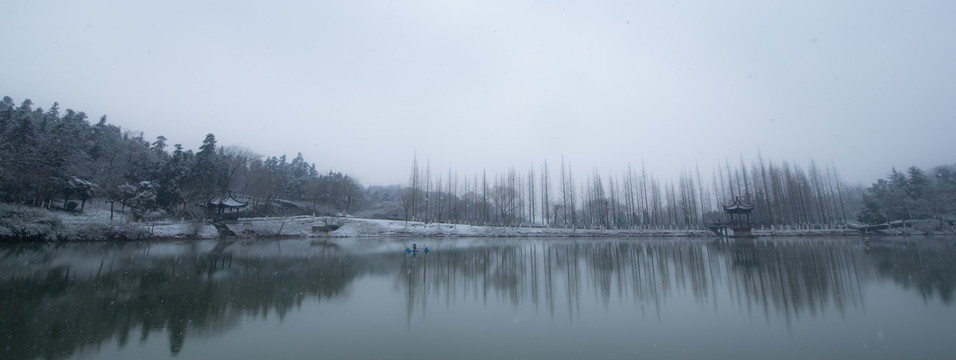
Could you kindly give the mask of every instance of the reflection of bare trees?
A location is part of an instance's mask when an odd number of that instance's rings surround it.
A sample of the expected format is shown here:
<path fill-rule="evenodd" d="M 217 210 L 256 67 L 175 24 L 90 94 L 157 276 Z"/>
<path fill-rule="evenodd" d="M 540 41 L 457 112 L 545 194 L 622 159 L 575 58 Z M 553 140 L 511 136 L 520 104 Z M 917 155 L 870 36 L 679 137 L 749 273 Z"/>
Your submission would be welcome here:
<path fill-rule="evenodd" d="M 788 322 L 805 314 L 815 315 L 831 305 L 842 313 L 848 306 L 863 307 L 862 284 L 873 276 L 866 267 L 859 267 L 866 261 L 859 247 L 846 243 L 834 243 L 830 240 L 816 240 L 804 241 L 791 239 L 784 241 L 752 241 L 740 243 L 717 243 L 711 247 L 717 252 L 728 255 L 732 260 L 727 268 L 727 283 L 731 296 L 741 307 L 749 312 L 760 310 L 767 315 L 774 311 Z"/>
<path fill-rule="evenodd" d="M 689 294 L 700 304 L 714 307 L 729 306 L 749 312 L 761 312 L 766 316 L 778 316 L 789 322 L 802 316 L 816 316 L 829 309 L 842 313 L 846 308 L 862 308 L 865 304 L 863 289 L 864 283 L 888 276 L 905 287 L 912 287 L 926 296 L 939 295 L 944 302 L 950 303 L 956 281 L 956 252 L 949 246 L 945 252 L 931 250 L 921 254 L 917 249 L 864 249 L 860 243 L 847 241 L 786 239 L 728 242 L 707 240 L 547 241 L 503 242 L 487 246 L 437 251 L 427 255 L 427 262 L 420 258 L 403 267 L 400 285 L 407 294 L 409 313 L 426 310 L 428 300 L 447 306 L 457 301 L 506 302 L 515 307 L 530 305 L 536 311 L 542 309 L 554 316 L 556 312 L 566 312 L 572 320 L 578 316 L 582 304 L 594 299 L 607 308 L 612 302 L 630 304 L 657 315 L 667 301 L 678 294 Z"/>
<path fill-rule="evenodd" d="M 605 305 L 613 299 L 619 299 L 656 311 L 675 283 L 685 281 L 683 274 L 689 274 L 688 280 L 706 289 L 705 272 L 697 262 L 687 261 L 703 256 L 702 248 L 685 249 L 689 254 L 682 253 L 682 247 L 664 242 L 593 242 L 558 242 L 503 243 L 495 246 L 436 251 L 426 256 L 407 257 L 402 266 L 399 285 L 405 287 L 408 311 L 424 311 L 430 290 L 431 299 L 451 303 L 460 300 L 485 303 L 492 301 L 509 303 L 516 308 L 529 302 L 534 309 L 544 309 L 553 317 L 557 311 L 566 312 L 571 319 L 576 317 L 583 301 L 590 301 L 592 292 Z M 673 279 L 674 271 L 682 276 Z M 675 259 L 682 265 L 675 268 Z"/>
<path fill-rule="evenodd" d="M 400 284 L 406 286 L 407 299 L 417 303 L 408 305 L 408 311 L 425 311 L 426 291 L 431 291 L 431 299 L 451 303 L 460 300 L 486 303 L 490 300 L 510 303 L 514 308 L 528 303 L 536 310 L 545 310 L 553 317 L 559 312 L 566 312 L 571 320 L 579 315 L 582 304 L 595 299 L 606 308 L 612 300 L 629 303 L 656 315 L 670 293 L 680 288 L 690 288 L 695 296 L 702 301 L 714 298 L 715 275 L 726 272 L 715 265 L 722 261 L 719 255 L 709 252 L 705 242 L 665 241 L 589 241 L 583 242 L 553 241 L 549 242 L 502 243 L 495 246 L 437 251 L 427 255 L 427 263 L 420 258 L 404 262 Z M 430 280 L 423 282 L 426 271 Z"/>
<path fill-rule="evenodd" d="M 267 241 L 250 243 L 124 244 L 71 244 L 51 246 L 35 245 L 0 248 L 0 342 L 0 358 L 67 358 L 112 340 L 121 345 L 165 333 L 172 354 L 176 354 L 192 335 L 221 333 L 234 327 L 245 317 L 284 317 L 305 302 L 337 297 L 362 274 L 393 279 L 398 301 L 405 301 L 409 325 L 415 316 L 427 317 L 428 309 L 477 306 L 514 308 L 518 312 L 536 311 L 554 318 L 576 321 L 594 307 L 633 306 L 651 316 L 662 316 L 670 303 L 687 297 L 716 311 L 735 309 L 791 320 L 865 305 L 866 284 L 877 281 L 890 281 L 930 299 L 936 297 L 951 305 L 956 281 L 956 249 L 951 240 L 884 240 L 865 245 L 855 241 L 827 239 L 758 240 L 731 242 L 695 239 L 637 240 L 481 240 L 478 245 L 468 245 L 467 240 L 448 240 L 428 254 L 354 252 L 323 241 Z"/>

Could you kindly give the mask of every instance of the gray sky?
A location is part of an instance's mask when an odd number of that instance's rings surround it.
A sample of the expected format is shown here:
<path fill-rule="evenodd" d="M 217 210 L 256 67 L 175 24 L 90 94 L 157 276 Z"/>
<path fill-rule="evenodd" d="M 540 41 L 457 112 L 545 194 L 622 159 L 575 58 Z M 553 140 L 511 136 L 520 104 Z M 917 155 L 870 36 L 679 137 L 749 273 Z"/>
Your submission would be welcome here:
<path fill-rule="evenodd" d="M 195 149 L 210 131 L 222 145 L 242 145 L 269 156 L 300 152 L 321 171 L 334 170 L 356 175 L 365 185 L 406 183 L 414 153 L 435 172 L 502 173 L 513 165 L 523 172 L 547 159 L 556 174 L 562 154 L 579 173 L 619 174 L 630 163 L 639 168 L 642 158 L 653 175 L 667 179 L 698 164 L 707 175 L 718 162 L 756 159 L 758 150 L 771 160 L 836 166 L 848 182 L 866 184 L 886 174 L 891 167 L 930 166 L 955 162 L 956 140 L 956 1 L 610 1 L 543 2 L 437 1 L 147 1 L 6 1 L 0 4 L 0 31 L 6 40 L 0 59 L 0 96 L 9 95 L 18 103 L 27 97 L 45 109 L 56 100 L 63 107 L 87 112 L 93 122 L 105 113 L 111 123 Z"/>

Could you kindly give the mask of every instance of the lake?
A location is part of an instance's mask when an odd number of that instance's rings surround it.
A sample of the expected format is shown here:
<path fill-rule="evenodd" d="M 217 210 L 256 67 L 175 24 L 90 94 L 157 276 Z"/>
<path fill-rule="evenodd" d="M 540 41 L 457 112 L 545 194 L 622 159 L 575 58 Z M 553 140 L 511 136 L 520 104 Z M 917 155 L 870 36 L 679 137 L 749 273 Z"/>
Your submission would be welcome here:
<path fill-rule="evenodd" d="M 873 238 L 868 244 L 855 237 L 837 238 L 760 238 L 748 240 L 705 238 L 595 239 L 309 239 L 294 240 L 146 242 L 0 246 L 0 359 L 209 359 L 716 359 L 945 359 L 956 353 L 956 237 L 911 237 Z M 413 242 L 430 252 L 405 253 Z"/>

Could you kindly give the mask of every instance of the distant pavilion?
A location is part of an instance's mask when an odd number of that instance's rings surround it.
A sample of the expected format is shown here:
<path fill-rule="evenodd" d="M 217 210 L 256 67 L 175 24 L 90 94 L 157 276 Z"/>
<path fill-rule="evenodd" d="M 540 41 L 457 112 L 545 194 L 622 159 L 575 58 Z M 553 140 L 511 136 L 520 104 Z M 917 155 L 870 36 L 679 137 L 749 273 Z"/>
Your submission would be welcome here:
<path fill-rule="evenodd" d="M 752 236 L 753 227 L 751 224 L 750 214 L 754 207 L 741 201 L 737 196 L 731 204 L 722 206 L 724 210 L 728 215 L 728 222 L 722 226 L 723 230 L 723 235 L 728 235 L 726 231 L 728 229 L 732 230 L 730 236 Z"/>
<path fill-rule="evenodd" d="M 232 210 L 238 212 L 242 208 L 248 205 L 248 203 L 237 200 L 230 191 L 226 196 L 220 196 L 215 198 L 211 200 L 207 203 L 207 207 L 213 208 L 217 208 L 217 213 L 222 214 L 227 210 Z"/>

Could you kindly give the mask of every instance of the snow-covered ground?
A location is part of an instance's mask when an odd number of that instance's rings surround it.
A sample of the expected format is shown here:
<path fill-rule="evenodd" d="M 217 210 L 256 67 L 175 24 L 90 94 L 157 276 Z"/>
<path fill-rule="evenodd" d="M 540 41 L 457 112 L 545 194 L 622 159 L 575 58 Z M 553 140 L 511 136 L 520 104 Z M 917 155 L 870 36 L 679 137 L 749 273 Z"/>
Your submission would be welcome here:
<path fill-rule="evenodd" d="M 54 212 L 60 219 L 69 234 L 81 234 L 85 232 L 102 231 L 109 228 L 122 232 L 135 232 L 154 237 L 167 238 L 218 238 L 218 232 L 212 224 L 194 224 L 187 220 L 181 219 L 166 219 L 148 222 L 142 221 L 133 221 L 128 215 L 121 212 L 118 205 L 111 217 L 109 207 L 95 204 L 88 204 L 86 209 L 82 212 L 73 213 L 59 212 Z"/>
<path fill-rule="evenodd" d="M 707 236 L 708 232 L 704 230 L 599 230 L 565 229 L 534 227 L 501 227 L 455 224 L 411 222 L 389 220 L 354 218 L 330 218 L 305 216 L 280 218 L 243 218 L 225 225 L 239 237 L 273 237 L 277 236 L 298 237 L 495 237 L 622 237 L 645 236 Z M 189 225 L 172 223 L 157 225 L 153 233 L 163 237 L 188 237 Z M 219 236 L 210 224 L 211 232 L 203 231 L 203 238 Z M 335 230 L 328 232 L 324 231 L 327 222 L 341 226 Z"/>
<path fill-rule="evenodd" d="M 337 237 L 355 237 L 376 236 L 399 237 L 440 237 L 444 236 L 455 237 L 620 237 L 643 236 L 707 236 L 707 231 L 703 230 L 617 230 L 575 229 L 532 227 L 507 227 L 477 226 L 458 224 L 448 224 L 412 222 L 370 219 L 358 219 L 350 218 L 339 229 L 327 235 Z"/>
<path fill-rule="evenodd" d="M 701 229 L 658 229 L 624 230 L 576 229 L 534 227 L 504 227 L 455 224 L 411 222 L 360 218 L 296 216 L 292 217 L 241 218 L 237 221 L 224 224 L 239 238 L 292 237 L 334 237 L 338 238 L 385 237 L 695 237 L 714 236 L 710 231 Z M 111 221 L 109 208 L 101 204 L 89 204 L 83 213 L 56 212 L 69 233 L 73 234 L 110 229 L 147 234 L 152 238 L 209 239 L 220 237 L 220 233 L 214 225 L 197 223 L 183 219 L 169 219 L 151 222 L 132 222 L 126 215 L 116 211 Z M 839 228 L 827 229 L 787 228 L 755 229 L 754 236 L 831 236 L 862 235 L 859 231 Z M 327 224 L 339 226 L 335 231 L 326 232 Z"/>
<path fill-rule="evenodd" d="M 710 235 L 707 230 L 618 230 L 574 229 L 534 227 L 504 227 L 412 222 L 360 218 L 296 216 L 290 217 L 244 218 L 224 224 L 237 236 L 245 238 L 266 237 L 471 237 L 601 237 L 676 236 L 689 237 Z M 110 227 L 130 231 L 137 231 L 159 238 L 201 238 L 208 239 L 220 237 L 219 231 L 211 224 L 199 224 L 183 219 L 169 219 L 151 222 L 134 222 L 117 208 L 111 221 L 108 205 L 90 203 L 82 213 L 56 212 L 70 233 L 76 234 Z M 329 224 L 340 226 L 330 233 L 323 230 Z"/>
<path fill-rule="evenodd" d="M 294 237 L 334 237 L 338 238 L 357 237 L 695 237 L 714 236 L 707 230 L 656 229 L 639 230 L 566 229 L 562 228 L 478 226 L 459 224 L 429 223 L 357 218 L 334 218 L 303 216 L 292 217 L 244 218 L 224 224 L 239 238 Z M 132 222 L 119 213 L 115 215 L 113 221 L 109 221 L 109 211 L 93 210 L 77 215 L 60 215 L 65 225 L 77 233 L 92 225 L 136 228 L 157 238 L 216 238 L 220 236 L 219 231 L 211 224 L 196 224 L 186 220 L 166 220 L 154 222 Z M 860 232 L 849 230 L 755 230 L 755 236 L 856 235 Z M 326 224 L 334 224 L 339 226 L 335 231 L 325 232 Z"/>

